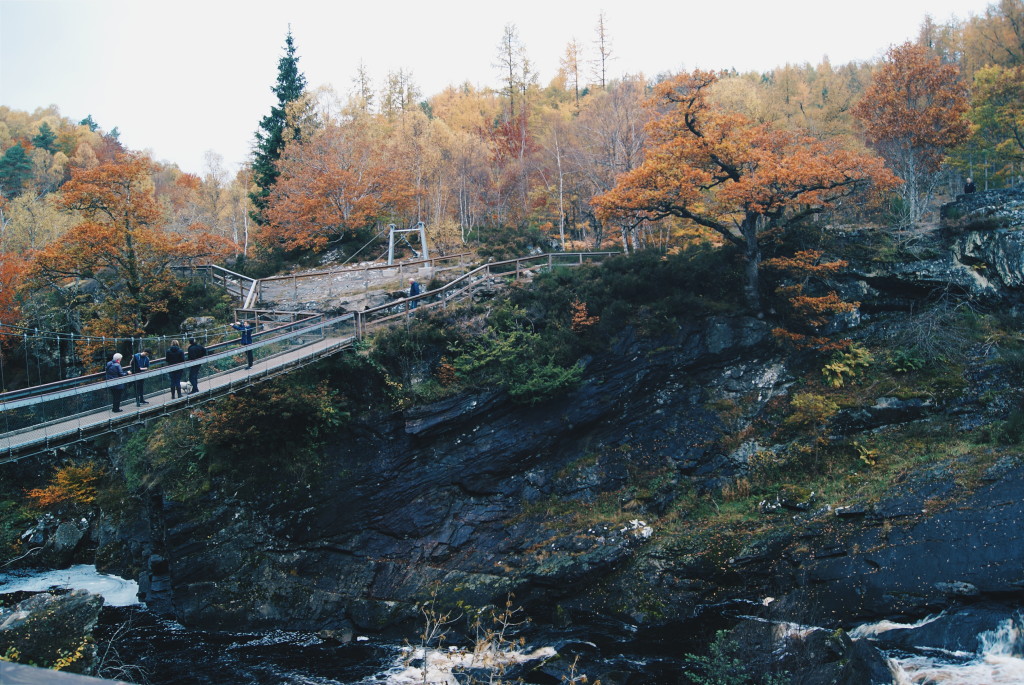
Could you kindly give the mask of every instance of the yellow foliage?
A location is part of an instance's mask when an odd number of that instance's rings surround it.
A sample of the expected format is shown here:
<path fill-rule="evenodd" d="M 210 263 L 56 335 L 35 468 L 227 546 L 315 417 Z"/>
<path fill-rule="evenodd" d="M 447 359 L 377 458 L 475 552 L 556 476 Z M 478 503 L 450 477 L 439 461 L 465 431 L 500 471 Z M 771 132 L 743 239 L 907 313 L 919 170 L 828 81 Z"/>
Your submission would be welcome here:
<path fill-rule="evenodd" d="M 812 426 L 821 425 L 828 421 L 839 409 L 837 404 L 824 396 L 811 393 L 798 393 L 792 399 L 790 403 L 794 411 L 790 416 L 786 417 L 785 424 L 793 426 Z"/>
<path fill-rule="evenodd" d="M 868 366 L 874 361 L 873 355 L 863 346 L 851 344 L 846 351 L 836 352 L 832 357 L 829 363 L 822 368 L 822 374 L 825 380 L 831 387 L 838 388 L 843 386 L 848 379 L 852 379 L 857 374 L 859 370 Z"/>

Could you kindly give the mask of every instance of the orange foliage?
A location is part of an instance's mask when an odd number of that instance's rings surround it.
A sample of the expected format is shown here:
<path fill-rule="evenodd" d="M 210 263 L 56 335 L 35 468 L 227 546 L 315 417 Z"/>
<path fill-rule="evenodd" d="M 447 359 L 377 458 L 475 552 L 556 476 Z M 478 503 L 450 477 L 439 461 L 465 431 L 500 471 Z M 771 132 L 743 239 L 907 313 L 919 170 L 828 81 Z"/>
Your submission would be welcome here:
<path fill-rule="evenodd" d="M 571 330 L 575 333 L 582 333 L 600 321 L 600 317 L 596 316 L 589 316 L 586 303 L 575 298 L 570 304 L 572 315 Z"/>
<path fill-rule="evenodd" d="M 620 176 L 615 188 L 593 200 L 600 217 L 629 225 L 676 216 L 712 230 L 744 251 L 747 262 L 746 297 L 752 307 L 759 308 L 758 266 L 760 261 L 760 242 L 765 232 L 784 230 L 805 217 L 823 211 L 844 197 L 894 187 L 899 181 L 885 167 L 881 159 L 796 132 L 778 129 L 769 123 L 758 124 L 741 114 L 724 110 L 707 96 L 718 77 L 712 72 L 696 71 L 675 77 L 656 86 L 650 105 L 658 109 L 658 114 L 648 125 L 647 157 L 640 166 Z"/>
<path fill-rule="evenodd" d="M 435 374 L 438 381 L 442 386 L 448 387 L 455 383 L 457 379 L 455 367 L 447 357 L 442 356 L 438 364 Z"/>
<path fill-rule="evenodd" d="M 789 327 L 806 331 L 805 333 L 779 328 L 772 331 L 776 338 L 799 349 L 816 349 L 821 351 L 845 348 L 849 341 L 838 341 L 816 334 L 816 329 L 825 326 L 835 315 L 855 311 L 860 302 L 845 302 L 833 290 L 821 295 L 808 295 L 804 290 L 810 278 L 824 278 L 836 274 L 848 264 L 845 260 L 822 261 L 823 253 L 816 250 L 802 250 L 789 257 L 781 257 L 765 260 L 764 266 L 784 274 L 798 282 L 780 286 L 774 292 L 784 300 L 779 313 L 788 321 Z"/>
<path fill-rule="evenodd" d="M 943 64 L 939 57 L 924 46 L 908 42 L 890 49 L 885 62 L 852 112 L 865 126 L 868 137 L 890 161 L 900 156 L 912 156 L 919 171 L 930 172 L 937 170 L 943 159 L 945 150 L 966 140 L 970 133 L 970 125 L 965 117 L 969 107 L 967 86 L 960 81 L 958 68 L 951 64 Z"/>
<path fill-rule="evenodd" d="M 17 289 L 21 284 L 21 280 L 27 268 L 27 261 L 22 255 L 8 252 L 0 252 L 0 322 L 11 324 L 17 323 L 20 317 L 20 310 L 19 303 L 15 297 Z"/>
<path fill-rule="evenodd" d="M 363 121 L 353 121 L 338 125 L 329 125 L 311 138 L 288 146 L 279 164 L 280 176 L 271 193 L 267 214 L 270 224 L 261 233 L 260 238 L 264 243 L 277 244 L 287 249 L 305 248 L 322 251 L 333 237 L 371 225 L 375 220 L 384 219 L 409 209 L 414 196 L 411 179 L 400 160 L 390 158 L 384 140 Z"/>
<path fill-rule="evenodd" d="M 150 176 L 153 170 L 152 162 L 142 156 L 125 154 L 91 169 L 76 169 L 62 189 L 63 208 L 80 211 L 85 220 L 40 252 L 29 275 L 34 286 L 59 287 L 74 279 L 94 279 L 100 286 L 102 296 L 85 328 L 88 334 L 111 336 L 142 335 L 155 314 L 166 311 L 167 294 L 175 284 L 170 265 L 191 260 L 219 260 L 232 253 L 233 245 L 224 238 L 199 231 L 178 234 L 165 230 L 160 209 L 154 198 Z"/>
<path fill-rule="evenodd" d="M 94 502 L 97 492 L 97 483 L 103 475 L 102 469 L 92 462 L 88 462 L 80 466 L 70 465 L 56 469 L 51 483 L 43 488 L 30 489 L 26 494 L 35 506 L 45 509 L 54 509 L 66 506 L 86 506 Z"/>

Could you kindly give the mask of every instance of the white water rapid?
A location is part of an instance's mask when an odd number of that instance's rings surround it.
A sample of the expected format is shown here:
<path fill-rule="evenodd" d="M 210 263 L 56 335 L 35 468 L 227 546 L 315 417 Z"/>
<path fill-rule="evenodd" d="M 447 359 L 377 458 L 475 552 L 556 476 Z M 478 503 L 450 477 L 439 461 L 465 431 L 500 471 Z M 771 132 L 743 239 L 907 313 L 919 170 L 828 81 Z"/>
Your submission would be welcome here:
<path fill-rule="evenodd" d="M 1019 685 L 1024 682 L 1024 628 L 1019 619 L 1006 619 L 994 630 L 982 632 L 978 635 L 979 647 L 977 652 L 949 652 L 945 650 L 933 649 L 931 654 L 910 656 L 890 656 L 888 660 L 894 679 L 894 685 Z M 853 638 L 869 638 L 891 630 L 909 629 L 922 626 L 938 617 L 929 617 L 915 624 L 899 624 L 888 621 L 862 626 L 851 632 Z"/>
<path fill-rule="evenodd" d="M 52 588 L 69 589 L 83 589 L 103 597 L 107 606 L 126 606 L 138 604 L 138 583 L 112 575 L 98 573 L 94 565 L 76 565 L 67 569 L 47 571 L 32 570 L 16 571 L 0 574 L 0 594 L 22 591 L 29 592 L 45 591 Z"/>
<path fill-rule="evenodd" d="M 423 650 L 417 647 L 404 649 L 399 663 L 385 674 L 386 685 L 413 685 L 424 682 L 441 685 L 457 685 L 460 681 L 455 677 L 455 672 L 471 669 L 481 669 L 495 673 L 499 673 L 509 665 L 541 659 L 550 659 L 558 654 L 552 647 L 543 647 L 527 653 L 512 650 L 498 651 L 490 649 L 464 650 L 453 647 L 447 651 L 439 650 L 427 650 L 425 660 Z M 418 662 L 418 666 L 411 665 L 413 661 Z"/>

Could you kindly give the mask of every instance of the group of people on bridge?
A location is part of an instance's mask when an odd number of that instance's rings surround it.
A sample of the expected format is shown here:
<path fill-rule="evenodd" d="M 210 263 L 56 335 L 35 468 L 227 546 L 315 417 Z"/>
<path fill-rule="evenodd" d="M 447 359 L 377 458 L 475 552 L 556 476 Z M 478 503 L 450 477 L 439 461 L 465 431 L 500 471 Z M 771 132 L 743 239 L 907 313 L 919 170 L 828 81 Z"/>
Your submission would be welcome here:
<path fill-rule="evenodd" d="M 145 400 L 145 375 L 150 370 L 151 351 L 145 349 L 133 355 L 127 368 L 122 365 L 123 354 L 115 353 L 105 367 L 105 380 L 114 380 L 130 375 L 137 379 L 133 382 L 137 408 L 149 403 Z M 187 350 L 183 350 L 178 340 L 173 340 L 166 352 L 164 360 L 168 370 L 172 400 L 183 397 L 182 377 L 184 369 L 174 367 L 186 361 L 196 361 L 206 356 L 209 350 L 194 338 L 190 338 Z M 246 348 L 247 369 L 251 369 L 254 362 L 253 351 L 247 347 L 252 344 L 256 326 L 248 321 L 237 321 L 229 326 L 240 332 L 239 343 Z M 123 411 L 120 406 L 126 384 L 120 384 L 111 387 L 112 412 L 119 413 Z M 195 364 L 189 368 L 188 393 L 198 392 L 199 376 L 202 364 Z"/>

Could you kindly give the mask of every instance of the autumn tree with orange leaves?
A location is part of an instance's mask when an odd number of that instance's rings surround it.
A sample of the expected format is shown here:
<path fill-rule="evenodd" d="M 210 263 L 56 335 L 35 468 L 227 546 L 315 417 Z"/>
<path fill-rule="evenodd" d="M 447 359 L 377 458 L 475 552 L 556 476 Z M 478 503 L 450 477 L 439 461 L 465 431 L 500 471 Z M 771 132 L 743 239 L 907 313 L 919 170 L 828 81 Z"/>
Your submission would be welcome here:
<path fill-rule="evenodd" d="M 29 273 L 29 282 L 33 287 L 58 290 L 90 278 L 98 285 L 99 295 L 84 310 L 83 333 L 99 336 L 137 336 L 149 331 L 156 315 L 167 312 L 168 301 L 177 285 L 170 266 L 195 260 L 208 261 L 225 258 L 235 247 L 228 241 L 200 230 L 168 231 L 160 208 L 153 195 L 152 162 L 139 154 L 123 154 L 92 169 L 77 169 L 62 189 L 61 204 L 67 210 L 77 211 L 84 220 L 39 253 Z"/>
<path fill-rule="evenodd" d="M 18 291 L 27 268 L 27 261 L 19 254 L 8 252 L 0 251 L 0 323 L 15 324 L 20 320 L 20 303 L 17 296 Z M 11 331 L 0 329 L 0 356 L 7 354 L 7 348 L 13 343 L 18 342 L 18 337 L 10 335 Z"/>
<path fill-rule="evenodd" d="M 780 298 L 779 315 L 786 326 L 774 328 L 773 333 L 776 338 L 798 349 L 811 349 L 826 351 L 844 348 L 849 344 L 850 340 L 836 340 L 821 334 L 821 330 L 837 316 L 855 311 L 860 303 L 844 301 L 836 292 L 827 288 L 827 280 L 849 264 L 844 260 L 827 260 L 820 250 L 801 250 L 789 257 L 775 257 L 764 261 L 764 268 L 780 273 L 786 280 L 775 289 L 775 294 Z"/>
<path fill-rule="evenodd" d="M 882 66 L 875 75 L 872 83 L 852 111 L 864 126 L 869 140 L 904 182 L 900 190 L 905 206 L 905 221 L 912 224 L 921 220 L 937 184 L 937 174 L 947 150 L 965 141 L 970 134 L 970 126 L 966 118 L 969 105 L 967 86 L 960 80 L 958 67 L 945 63 L 926 47 L 908 42 L 890 49 Z"/>
<path fill-rule="evenodd" d="M 267 245 L 293 249 L 322 250 L 333 240 L 409 209 L 414 197 L 409 176 L 398 160 L 390 156 L 386 139 L 365 120 L 357 120 L 337 125 L 328 125 L 308 139 L 288 147 L 279 163 L 280 176 L 270 195 L 266 215 L 270 223 L 260 232 L 260 240 Z"/>
<path fill-rule="evenodd" d="M 876 156 L 840 148 L 834 143 L 753 121 L 742 114 L 726 111 L 711 101 L 709 91 L 719 78 L 716 74 L 699 70 L 659 83 L 649 104 L 659 110 L 647 127 L 646 158 L 640 166 L 620 176 L 614 189 L 593 199 L 601 218 L 616 221 L 626 230 L 632 230 L 642 222 L 676 216 L 712 230 L 741 251 L 745 259 L 744 295 L 750 309 L 761 310 L 759 276 L 763 237 L 767 232 L 780 233 L 804 219 L 836 205 L 842 199 L 894 187 L 899 182 Z"/>

